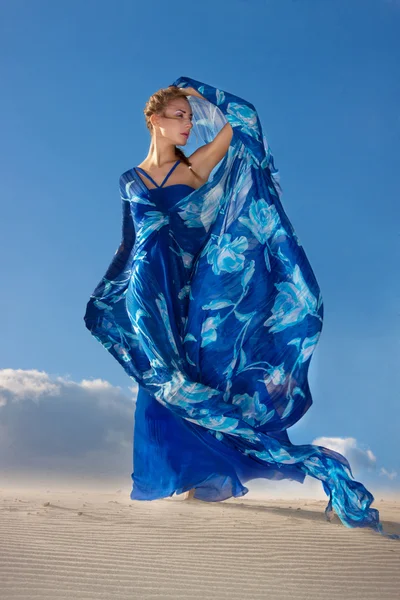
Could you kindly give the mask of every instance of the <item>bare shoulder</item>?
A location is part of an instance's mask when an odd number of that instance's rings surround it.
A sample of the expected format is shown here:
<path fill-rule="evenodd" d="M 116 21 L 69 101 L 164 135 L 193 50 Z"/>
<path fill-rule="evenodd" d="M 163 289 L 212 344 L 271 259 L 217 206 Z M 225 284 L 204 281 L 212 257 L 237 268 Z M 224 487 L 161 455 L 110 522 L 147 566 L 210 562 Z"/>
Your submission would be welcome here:
<path fill-rule="evenodd" d="M 189 158 L 193 168 L 200 177 L 206 181 L 207 181 L 212 170 L 226 154 L 233 136 L 233 130 L 230 123 L 226 123 L 211 142 L 203 145 L 190 155 Z"/>

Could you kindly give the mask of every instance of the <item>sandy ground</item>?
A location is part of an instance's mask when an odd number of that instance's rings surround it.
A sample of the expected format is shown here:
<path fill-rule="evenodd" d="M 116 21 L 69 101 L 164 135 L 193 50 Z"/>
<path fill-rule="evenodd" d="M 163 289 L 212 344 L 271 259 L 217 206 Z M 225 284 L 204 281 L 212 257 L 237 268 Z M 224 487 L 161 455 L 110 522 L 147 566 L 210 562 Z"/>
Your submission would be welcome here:
<path fill-rule="evenodd" d="M 110 493 L 80 490 L 59 491 L 55 488 L 19 491 L 3 488 L 0 492 L 0 596 L 2 600 L 17 599 L 135 599 L 242 599 L 297 600 L 398 599 L 400 591 L 400 541 L 384 538 L 366 529 L 349 529 L 342 525 L 337 516 L 329 523 L 324 517 L 325 500 L 248 500 L 244 497 L 217 503 L 188 500 L 182 495 L 150 502 L 131 501 L 127 492 L 120 490 Z M 391 533 L 400 533 L 400 501 L 382 499 L 372 505 L 379 510 L 384 529 Z"/>

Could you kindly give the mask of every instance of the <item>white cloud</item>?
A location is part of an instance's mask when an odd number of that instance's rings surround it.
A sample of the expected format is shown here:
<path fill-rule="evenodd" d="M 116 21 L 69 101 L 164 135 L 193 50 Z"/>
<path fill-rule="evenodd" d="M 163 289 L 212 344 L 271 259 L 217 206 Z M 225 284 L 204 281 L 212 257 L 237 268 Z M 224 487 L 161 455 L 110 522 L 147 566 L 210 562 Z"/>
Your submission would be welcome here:
<path fill-rule="evenodd" d="M 10 401 L 15 402 L 26 399 L 36 400 L 38 398 L 45 395 L 58 395 L 59 391 L 59 386 L 56 382 L 52 381 L 46 373 L 33 370 L 11 369 L 4 369 L 0 371 L 0 406 L 5 405 Z"/>
<path fill-rule="evenodd" d="M 36 370 L 4 369 L 0 371 L 0 469 L 30 473 L 57 472 L 60 476 L 86 473 L 90 476 L 127 474 L 132 468 L 132 450 L 135 397 L 128 398 L 119 387 L 112 386 L 109 382 L 101 380 L 83 380 L 77 383 L 66 377 L 52 376 L 45 372 Z"/>

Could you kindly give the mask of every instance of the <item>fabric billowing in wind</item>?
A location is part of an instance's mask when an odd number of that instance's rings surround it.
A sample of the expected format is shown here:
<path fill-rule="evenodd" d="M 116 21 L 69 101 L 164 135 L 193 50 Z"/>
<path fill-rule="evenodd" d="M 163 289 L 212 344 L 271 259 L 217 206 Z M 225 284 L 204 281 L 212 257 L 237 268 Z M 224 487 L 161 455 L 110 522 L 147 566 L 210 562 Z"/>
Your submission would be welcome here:
<path fill-rule="evenodd" d="M 180 77 L 172 84 L 181 87 L 194 87 L 205 99 L 189 96 L 194 123 L 203 143 L 210 142 L 227 121 L 232 125 L 233 135 L 228 152 L 212 172 L 208 182 L 197 189 L 188 187 L 176 202 L 161 202 L 145 185 L 133 168 L 122 174 L 119 180 L 123 214 L 122 240 L 107 271 L 90 297 L 84 319 L 87 328 L 146 392 L 190 427 L 202 428 L 203 438 L 215 448 L 234 450 L 265 471 L 282 471 L 282 476 L 302 482 L 307 475 L 320 480 L 329 499 L 325 514 L 330 521 L 334 510 L 346 527 L 368 527 L 383 534 L 378 510 L 370 507 L 375 497 L 359 482 L 355 481 L 347 458 L 330 449 L 312 444 L 292 445 L 286 430 L 299 421 L 313 403 L 307 377 L 308 369 L 322 330 L 324 306 L 320 288 L 304 250 L 282 206 L 278 172 L 254 105 L 236 95 L 188 77 Z"/>

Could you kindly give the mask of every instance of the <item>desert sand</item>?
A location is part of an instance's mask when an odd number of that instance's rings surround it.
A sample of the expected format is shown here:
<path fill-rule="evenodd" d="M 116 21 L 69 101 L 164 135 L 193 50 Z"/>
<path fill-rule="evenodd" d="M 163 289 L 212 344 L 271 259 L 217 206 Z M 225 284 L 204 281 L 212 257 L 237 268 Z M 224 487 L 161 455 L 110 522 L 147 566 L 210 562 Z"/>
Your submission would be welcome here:
<path fill-rule="evenodd" d="M 17 599 L 97 599 L 212 599 L 327 600 L 368 599 L 379 600 L 400 598 L 400 541 L 384 538 L 367 529 L 351 529 L 344 527 L 336 515 L 332 522 L 325 521 L 324 511 L 327 501 L 299 499 L 287 500 L 251 500 L 244 497 L 213 503 L 185 499 L 184 495 L 148 502 L 129 500 L 129 489 L 101 493 L 83 488 L 59 491 L 55 488 L 21 490 L 3 487 L 0 491 L 0 587 L 2 600 Z M 379 499 L 372 505 L 379 510 L 384 529 L 391 533 L 400 533 L 400 501 Z"/>

